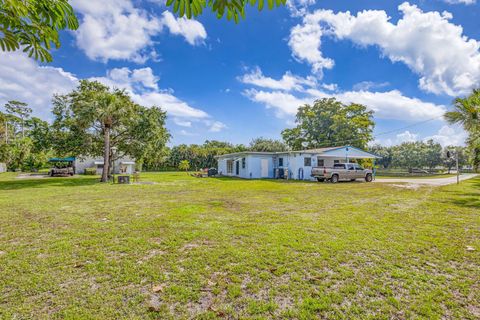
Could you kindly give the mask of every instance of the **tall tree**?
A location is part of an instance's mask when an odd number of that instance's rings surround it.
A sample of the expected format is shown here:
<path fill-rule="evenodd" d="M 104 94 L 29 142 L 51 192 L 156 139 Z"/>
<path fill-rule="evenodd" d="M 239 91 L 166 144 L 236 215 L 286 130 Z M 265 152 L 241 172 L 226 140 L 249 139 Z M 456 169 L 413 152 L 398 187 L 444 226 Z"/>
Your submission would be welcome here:
<path fill-rule="evenodd" d="M 392 164 L 393 158 L 393 152 L 392 147 L 388 147 L 377 144 L 374 145 L 369 147 L 368 150 L 372 153 L 377 155 L 381 157 L 381 158 L 376 160 L 376 164 L 380 167 L 384 169 L 385 169 L 389 168 Z"/>
<path fill-rule="evenodd" d="M 423 152 L 424 155 L 426 166 L 427 167 L 431 170 L 438 166 L 442 164 L 442 146 L 438 143 L 435 142 L 431 139 L 423 143 L 425 144 L 424 145 Z"/>
<path fill-rule="evenodd" d="M 8 101 L 5 105 L 5 109 L 6 111 L 10 116 L 10 118 L 14 120 L 19 119 L 20 124 L 21 128 L 22 138 L 26 137 L 25 136 L 25 120 L 27 120 L 30 116 L 32 112 L 32 109 L 28 107 L 28 104 L 26 103 L 14 100 L 10 100 L 12 101 Z"/>
<path fill-rule="evenodd" d="M 250 142 L 249 146 L 249 150 L 253 151 L 264 152 L 277 152 L 286 151 L 288 150 L 288 146 L 281 141 L 272 139 L 262 138 L 264 137 L 260 137 L 255 139 L 254 139 Z"/>
<path fill-rule="evenodd" d="M 171 9 L 181 17 L 185 16 L 188 18 L 196 17 L 201 14 L 205 8 L 209 7 L 213 13 L 215 13 L 218 19 L 220 19 L 226 15 L 227 20 L 232 20 L 237 24 L 241 18 L 245 18 L 246 8 L 249 3 L 252 6 L 257 6 L 259 11 L 263 9 L 266 3 L 269 9 L 285 5 L 286 0 L 207 0 L 167 0 L 166 5 L 171 7 Z"/>
<path fill-rule="evenodd" d="M 78 28 L 78 22 L 72 8 L 68 3 L 68 0 L 0 0 L 0 48 L 4 51 L 14 51 L 20 49 L 32 57 L 43 62 L 48 62 L 52 61 L 52 57 L 50 53 L 51 47 L 60 48 L 59 31 L 66 29 L 74 30 Z"/>
<path fill-rule="evenodd" d="M 72 154 L 98 156 L 103 155 L 104 163 L 101 182 L 107 182 L 110 171 L 110 164 L 117 158 L 127 155 L 134 157 L 140 162 L 151 156 L 156 156 L 163 151 L 170 136 L 165 128 L 166 113 L 157 107 L 147 108 L 134 103 L 125 91 L 115 89 L 111 90 L 100 82 L 82 80 L 77 88 L 68 95 L 53 97 L 55 120 L 53 124 L 53 133 L 56 149 Z M 118 150 L 116 154 L 112 154 L 112 146 Z"/>
<path fill-rule="evenodd" d="M 455 99 L 454 104 L 454 110 L 445 113 L 445 119 L 452 124 L 461 124 L 466 131 L 468 132 L 469 136 L 467 140 L 467 144 L 471 155 L 471 161 L 475 169 L 478 170 L 480 166 L 480 90 L 478 89 L 473 91 L 469 97 Z"/>
<path fill-rule="evenodd" d="M 8 131 L 7 133 L 8 127 L 8 119 L 7 114 L 0 112 L 0 136 L 1 134 L 0 144 L 4 143 L 7 144 L 8 142 Z"/>
<path fill-rule="evenodd" d="M 298 149 L 315 148 L 342 145 L 347 144 L 361 148 L 365 148 L 368 142 L 372 140 L 372 134 L 374 126 L 373 117 L 373 111 L 368 111 L 365 106 L 358 104 L 354 104 L 346 105 L 333 98 L 325 99 L 316 100 L 313 105 L 306 104 L 298 109 L 296 117 L 296 127 L 283 130 L 282 135 L 284 140 L 290 148 L 300 150 Z"/>

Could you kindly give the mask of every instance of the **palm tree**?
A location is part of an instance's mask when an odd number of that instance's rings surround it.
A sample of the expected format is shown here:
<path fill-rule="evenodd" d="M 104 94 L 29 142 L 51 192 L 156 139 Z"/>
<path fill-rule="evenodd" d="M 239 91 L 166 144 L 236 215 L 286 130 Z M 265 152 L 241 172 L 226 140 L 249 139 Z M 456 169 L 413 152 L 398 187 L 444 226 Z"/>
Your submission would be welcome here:
<path fill-rule="evenodd" d="M 76 113 L 79 120 L 79 126 L 82 128 L 94 128 L 103 135 L 104 151 L 103 149 L 104 161 L 101 182 L 108 182 L 111 161 L 110 157 L 111 153 L 111 148 L 110 137 L 111 133 L 122 119 L 128 116 L 132 111 L 132 105 L 128 99 L 124 91 L 121 90 L 109 91 L 107 87 L 95 82 L 82 82 L 81 86 L 85 86 L 85 90 L 76 95 L 74 99 L 76 103 Z"/>
<path fill-rule="evenodd" d="M 471 95 L 465 98 L 459 98 L 455 99 L 454 104 L 455 111 L 446 112 L 444 118 L 451 124 L 461 124 L 465 130 L 469 133 L 467 143 L 472 154 L 473 165 L 477 169 L 480 165 L 480 89 L 475 89 Z"/>

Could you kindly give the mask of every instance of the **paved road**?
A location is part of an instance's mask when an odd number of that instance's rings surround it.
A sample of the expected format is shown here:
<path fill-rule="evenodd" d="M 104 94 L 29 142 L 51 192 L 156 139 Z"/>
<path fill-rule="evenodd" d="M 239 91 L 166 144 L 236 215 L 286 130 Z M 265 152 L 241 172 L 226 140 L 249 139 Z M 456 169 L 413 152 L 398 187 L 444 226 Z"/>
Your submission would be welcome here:
<path fill-rule="evenodd" d="M 425 178 L 407 178 L 377 179 L 374 181 L 377 183 L 404 183 L 420 185 L 425 185 L 440 186 L 452 184 L 456 183 L 456 176 L 445 178 L 430 178 L 432 179 Z M 463 174 L 459 176 L 461 181 L 473 178 L 478 174 Z"/>

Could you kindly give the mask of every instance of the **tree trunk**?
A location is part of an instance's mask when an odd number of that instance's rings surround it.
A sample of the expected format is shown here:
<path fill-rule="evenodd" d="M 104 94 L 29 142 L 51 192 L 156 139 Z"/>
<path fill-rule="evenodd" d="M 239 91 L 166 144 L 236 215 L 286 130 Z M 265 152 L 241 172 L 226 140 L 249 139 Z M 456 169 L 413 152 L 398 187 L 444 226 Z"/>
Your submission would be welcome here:
<path fill-rule="evenodd" d="M 109 171 L 110 161 L 110 127 L 106 126 L 105 125 L 104 132 L 104 162 L 102 174 L 101 182 L 108 182 Z"/>

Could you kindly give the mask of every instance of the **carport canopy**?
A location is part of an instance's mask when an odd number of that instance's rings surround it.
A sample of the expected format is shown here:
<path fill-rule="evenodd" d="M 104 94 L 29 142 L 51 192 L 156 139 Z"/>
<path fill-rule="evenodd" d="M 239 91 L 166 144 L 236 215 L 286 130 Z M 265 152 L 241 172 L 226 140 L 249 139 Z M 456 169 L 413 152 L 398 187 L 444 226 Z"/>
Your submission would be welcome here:
<path fill-rule="evenodd" d="M 67 157 L 65 158 L 51 158 L 47 161 L 52 162 L 74 162 L 76 158 L 74 157 Z"/>

